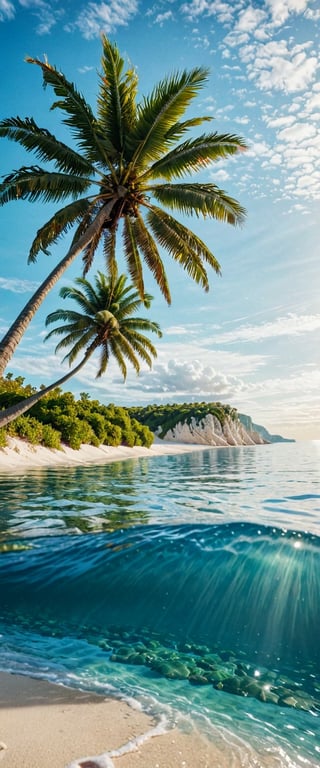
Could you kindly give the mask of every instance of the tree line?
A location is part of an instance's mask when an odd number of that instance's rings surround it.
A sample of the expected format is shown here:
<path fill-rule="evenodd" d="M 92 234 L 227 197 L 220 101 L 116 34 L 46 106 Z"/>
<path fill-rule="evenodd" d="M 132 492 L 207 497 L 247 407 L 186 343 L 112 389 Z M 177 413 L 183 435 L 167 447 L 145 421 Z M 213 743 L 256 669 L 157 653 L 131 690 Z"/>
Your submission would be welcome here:
<path fill-rule="evenodd" d="M 58 388 L 47 394 L 31 408 L 27 416 L 23 415 L 18 417 L 5 428 L 0 428 L 0 447 L 5 447 L 8 436 L 25 439 L 32 444 L 42 445 L 49 448 L 61 449 L 63 443 L 78 451 L 83 443 L 97 446 L 104 444 L 117 447 L 121 445 L 150 447 L 154 439 L 154 435 L 147 425 L 141 423 L 130 414 L 128 409 L 111 404 L 105 405 L 96 400 L 91 399 L 89 393 L 83 392 L 77 400 L 71 392 L 63 392 Z M 32 385 L 25 385 L 23 376 L 14 378 L 10 373 L 0 380 L 0 408 L 7 408 L 28 399 L 36 392 Z"/>
<path fill-rule="evenodd" d="M 178 423 L 185 423 L 190 424 L 193 418 L 198 423 L 209 414 L 215 416 L 223 426 L 227 416 L 234 420 L 238 418 L 238 413 L 236 409 L 229 405 L 218 402 L 199 402 L 197 403 L 167 404 L 155 404 L 142 407 L 137 407 L 129 408 L 130 415 L 148 427 L 161 438 L 164 438 L 168 431 L 174 429 Z"/>

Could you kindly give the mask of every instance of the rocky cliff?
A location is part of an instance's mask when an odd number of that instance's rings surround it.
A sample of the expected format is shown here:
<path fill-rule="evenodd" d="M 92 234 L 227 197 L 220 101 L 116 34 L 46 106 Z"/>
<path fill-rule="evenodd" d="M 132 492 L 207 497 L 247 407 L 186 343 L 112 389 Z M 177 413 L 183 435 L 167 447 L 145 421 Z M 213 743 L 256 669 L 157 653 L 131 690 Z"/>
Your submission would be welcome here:
<path fill-rule="evenodd" d="M 251 445 L 260 445 L 265 443 L 282 441 L 286 439 L 276 435 L 270 435 L 266 429 L 253 423 L 251 417 L 240 413 L 232 406 L 218 402 L 203 402 L 198 403 L 164 404 L 156 404 L 132 408 L 130 410 L 130 416 L 145 425 L 161 439 L 174 442 L 200 444 L 212 446 Z"/>
<path fill-rule="evenodd" d="M 250 432 L 254 431 L 259 433 L 265 442 L 269 443 L 280 442 L 295 442 L 295 440 L 290 438 L 286 438 L 278 434 L 271 434 L 264 426 L 255 424 L 252 420 L 251 417 L 244 414 L 239 413 L 239 418 L 246 430 Z"/>
<path fill-rule="evenodd" d="M 163 434 L 163 429 L 159 428 L 155 433 L 161 436 L 164 440 L 185 443 L 190 443 L 217 446 L 248 445 L 263 444 L 266 442 L 259 433 L 253 430 L 247 431 L 239 418 L 234 419 L 227 415 L 222 424 L 213 413 L 209 413 L 198 420 L 194 417 L 187 421 L 179 422 L 173 427 Z"/>

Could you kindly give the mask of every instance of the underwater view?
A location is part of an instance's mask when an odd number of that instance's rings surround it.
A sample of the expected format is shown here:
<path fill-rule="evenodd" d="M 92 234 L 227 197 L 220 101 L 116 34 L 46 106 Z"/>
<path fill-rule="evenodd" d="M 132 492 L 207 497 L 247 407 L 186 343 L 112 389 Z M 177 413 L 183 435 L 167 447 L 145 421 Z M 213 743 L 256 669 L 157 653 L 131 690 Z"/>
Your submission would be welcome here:
<path fill-rule="evenodd" d="M 170 728 L 174 725 L 189 733 L 194 727 L 230 750 L 230 764 L 266 768 L 320 767 L 320 441 L 247 447 L 205 449 L 193 453 L 136 459 L 96 466 L 36 469 L 13 475 L 0 474 L 0 669 L 136 702 L 147 712 Z"/>

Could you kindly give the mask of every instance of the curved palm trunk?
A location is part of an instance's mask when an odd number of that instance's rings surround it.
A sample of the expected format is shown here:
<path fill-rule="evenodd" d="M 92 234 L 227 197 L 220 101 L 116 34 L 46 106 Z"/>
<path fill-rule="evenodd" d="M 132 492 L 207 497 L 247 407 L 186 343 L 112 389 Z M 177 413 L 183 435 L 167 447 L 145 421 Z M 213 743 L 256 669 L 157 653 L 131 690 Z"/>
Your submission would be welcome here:
<path fill-rule="evenodd" d="M 0 343 L 0 377 L 3 376 L 5 369 L 15 350 L 28 326 L 44 299 L 79 253 L 90 243 L 97 231 L 110 216 L 116 197 L 103 207 L 87 230 L 69 250 L 67 254 L 56 266 L 36 291 L 27 303 Z"/>
<path fill-rule="evenodd" d="M 0 411 L 0 428 L 5 426 L 15 419 L 22 415 L 43 398 L 49 392 L 62 385 L 81 370 L 91 355 L 95 346 L 89 349 L 82 360 L 77 366 L 51 385 L 39 391 L 22 401 L 4 410 Z"/>

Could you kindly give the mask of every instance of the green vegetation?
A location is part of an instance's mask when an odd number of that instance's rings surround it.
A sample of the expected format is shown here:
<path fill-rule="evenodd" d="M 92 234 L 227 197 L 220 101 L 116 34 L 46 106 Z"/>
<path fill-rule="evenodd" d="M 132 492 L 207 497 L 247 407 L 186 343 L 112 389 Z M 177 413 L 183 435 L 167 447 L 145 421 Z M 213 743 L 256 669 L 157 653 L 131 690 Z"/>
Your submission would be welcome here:
<path fill-rule="evenodd" d="M 131 281 L 144 299 L 143 263 L 148 267 L 167 302 L 171 300 L 166 271 L 159 249 L 179 264 L 195 282 L 208 291 L 207 266 L 218 274 L 221 268 L 213 253 L 199 237 L 170 213 L 208 217 L 233 225 L 242 224 L 245 214 L 244 208 L 213 182 L 183 181 L 211 165 L 216 161 L 229 157 L 247 148 L 242 138 L 232 134 L 206 133 L 188 139 L 189 131 L 212 119 L 207 116 L 186 117 L 187 111 L 208 80 L 208 71 L 202 67 L 174 74 L 160 81 L 148 97 L 137 102 L 138 76 L 132 65 L 128 70 L 116 46 L 102 35 L 102 57 L 95 114 L 83 96 L 61 71 L 45 61 L 27 57 L 28 62 L 40 68 L 44 86 L 53 91 L 54 99 L 51 109 L 60 110 L 64 134 L 70 129 L 72 148 L 46 128 L 38 126 L 33 117 L 11 117 L 0 121 L 0 136 L 16 143 L 34 157 L 37 164 L 28 162 L 5 177 L 0 185 L 0 205 L 19 200 L 57 205 L 58 209 L 38 231 L 29 250 L 29 261 L 34 262 L 41 251 L 46 254 L 59 239 L 73 230 L 72 241 L 68 251 L 29 300 L 0 343 L 0 376 L 4 370 L 35 313 L 48 293 L 79 254 L 83 254 L 84 274 L 90 268 L 98 247 L 102 245 L 109 274 L 114 272 L 119 236 Z"/>
<path fill-rule="evenodd" d="M 71 392 L 64 393 L 59 389 L 55 389 L 40 400 L 30 411 L 30 415 L 19 417 L 10 423 L 7 428 L 0 430 L 0 447 L 4 447 L 6 443 L 6 436 L 15 436 L 27 440 L 33 444 L 39 444 L 51 448 L 61 448 L 61 442 L 68 444 L 73 449 L 79 449 L 82 443 L 97 445 L 104 444 L 112 446 L 126 445 L 131 447 L 138 446 L 150 447 L 153 442 L 153 434 L 148 427 L 131 415 L 127 409 L 110 404 L 106 406 L 102 404 L 97 400 L 91 400 L 87 393 L 82 393 L 77 401 Z M 10 373 L 4 378 L 0 378 L 0 408 L 7 408 L 14 403 L 29 397 L 36 391 L 31 385 L 24 385 L 23 377 L 12 378 Z"/>
<path fill-rule="evenodd" d="M 228 405 L 224 405 L 219 402 L 213 402 L 209 403 L 203 402 L 198 403 L 193 403 L 157 405 L 156 404 L 143 407 L 135 407 L 129 409 L 130 415 L 155 432 L 159 429 L 158 436 L 163 439 L 167 432 L 175 427 L 180 422 L 190 424 L 193 417 L 198 423 L 209 414 L 215 415 L 222 425 L 228 415 L 234 420 L 238 417 L 237 410 Z"/>

